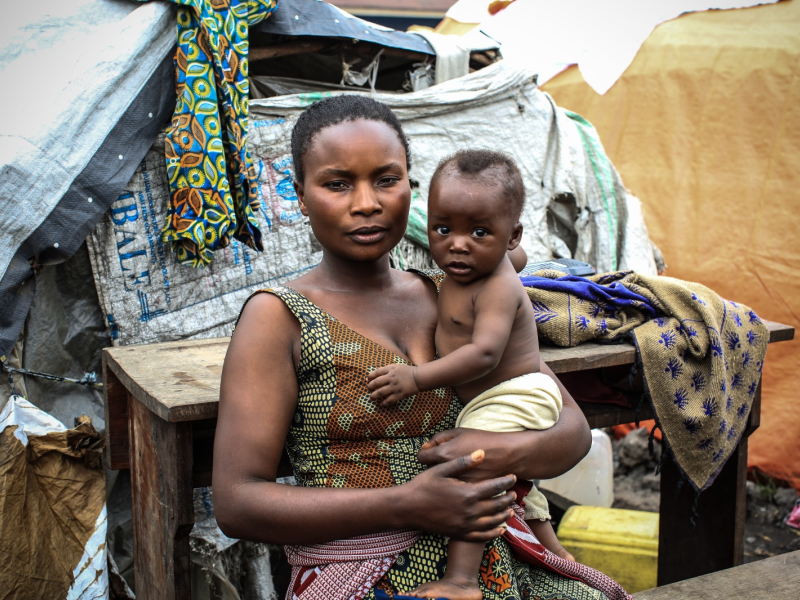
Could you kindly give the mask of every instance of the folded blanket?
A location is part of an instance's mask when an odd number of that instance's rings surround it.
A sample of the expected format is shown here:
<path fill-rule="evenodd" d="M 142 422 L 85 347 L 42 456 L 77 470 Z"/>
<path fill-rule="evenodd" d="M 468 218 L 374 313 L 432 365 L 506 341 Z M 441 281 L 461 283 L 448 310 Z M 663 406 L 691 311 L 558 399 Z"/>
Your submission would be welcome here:
<path fill-rule="evenodd" d="M 769 338 L 768 331 L 755 312 L 745 306 L 725 300 L 703 285 L 670 278 L 640 275 L 632 272 L 620 272 L 581 278 L 554 271 L 543 271 L 521 279 L 532 302 L 540 336 L 558 346 L 571 347 L 585 341 L 611 342 L 629 339 L 636 345 L 643 372 L 646 394 L 651 401 L 657 422 L 680 470 L 697 490 L 709 487 L 735 448 L 744 430 L 759 382 Z"/>

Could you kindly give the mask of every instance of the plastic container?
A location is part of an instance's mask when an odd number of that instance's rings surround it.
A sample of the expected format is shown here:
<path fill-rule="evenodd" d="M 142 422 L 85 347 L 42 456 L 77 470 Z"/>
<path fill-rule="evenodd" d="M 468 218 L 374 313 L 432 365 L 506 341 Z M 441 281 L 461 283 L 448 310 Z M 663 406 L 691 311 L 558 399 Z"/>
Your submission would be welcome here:
<path fill-rule="evenodd" d="M 615 579 L 630 593 L 657 587 L 658 537 L 659 513 L 587 506 L 572 506 L 565 514 L 560 523 L 557 534 L 560 542 L 579 562 L 592 567 Z"/>
<path fill-rule="evenodd" d="M 601 430 L 595 429 L 592 433 L 592 446 L 587 456 L 568 472 L 556 478 L 538 481 L 538 488 L 552 491 L 578 504 L 592 506 L 611 507 L 614 501 L 613 488 L 613 458 L 611 441 L 609 436 Z"/>

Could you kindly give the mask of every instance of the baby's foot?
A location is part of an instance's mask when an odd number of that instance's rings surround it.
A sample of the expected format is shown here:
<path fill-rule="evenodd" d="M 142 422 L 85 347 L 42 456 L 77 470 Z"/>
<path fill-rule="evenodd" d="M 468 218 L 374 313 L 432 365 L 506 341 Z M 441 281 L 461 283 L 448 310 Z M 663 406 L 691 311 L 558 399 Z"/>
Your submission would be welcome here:
<path fill-rule="evenodd" d="M 556 542 L 555 544 L 551 544 L 552 548 L 547 548 L 556 555 L 563 559 L 574 562 L 575 560 L 574 556 L 565 549 L 560 543 Z"/>
<path fill-rule="evenodd" d="M 482 594 L 478 586 L 476 581 L 473 583 L 460 585 L 446 579 L 425 583 L 407 595 L 418 598 L 445 598 L 449 600 L 482 600 Z"/>

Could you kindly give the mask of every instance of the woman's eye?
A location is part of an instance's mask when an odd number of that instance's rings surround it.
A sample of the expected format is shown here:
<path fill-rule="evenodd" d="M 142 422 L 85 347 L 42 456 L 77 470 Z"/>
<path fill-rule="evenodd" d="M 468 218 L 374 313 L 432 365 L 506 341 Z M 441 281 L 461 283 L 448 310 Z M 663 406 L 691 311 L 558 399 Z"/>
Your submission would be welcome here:
<path fill-rule="evenodd" d="M 384 177 L 379 180 L 378 184 L 382 186 L 388 186 L 393 185 L 399 181 L 399 178 L 395 177 Z"/>
<path fill-rule="evenodd" d="M 485 237 L 489 234 L 488 230 L 480 228 L 476 228 L 472 233 L 473 236 L 477 238 L 481 238 Z"/>
<path fill-rule="evenodd" d="M 345 189 L 347 187 L 345 182 L 341 181 L 332 181 L 324 184 L 324 188 L 325 187 L 332 190 L 336 190 L 336 191 Z"/>
<path fill-rule="evenodd" d="M 450 231 L 449 227 L 443 226 L 434 226 L 433 229 L 435 232 L 441 235 L 447 235 L 451 232 Z"/>

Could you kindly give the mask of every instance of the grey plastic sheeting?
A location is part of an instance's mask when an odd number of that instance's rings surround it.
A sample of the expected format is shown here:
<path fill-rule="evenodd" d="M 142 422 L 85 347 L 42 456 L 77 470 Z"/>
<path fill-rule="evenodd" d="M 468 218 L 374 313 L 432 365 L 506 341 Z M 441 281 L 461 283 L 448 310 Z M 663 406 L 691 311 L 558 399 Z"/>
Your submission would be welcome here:
<path fill-rule="evenodd" d="M 34 297 L 35 278 L 30 261 L 34 256 L 38 264 L 54 264 L 66 260 L 77 250 L 100 217 L 115 200 L 174 109 L 174 74 L 171 60 L 175 42 L 175 11 L 164 3 L 140 4 L 121 0 L 83 0 L 67 3 L 45 0 L 5 14 L 0 27 L 3 60 L 0 71 L 4 81 L 21 81 L 18 93 L 2 95 L 0 113 L 0 239 L 0 357 L 14 346 Z"/>
<path fill-rule="evenodd" d="M 120 194 L 156 137 L 173 112 L 175 99 L 173 66 L 170 51 L 162 60 L 144 87 L 107 135 L 83 171 L 77 175 L 63 196 L 32 233 L 16 250 L 9 265 L 0 282 L 0 355 L 7 354 L 17 339 L 33 299 L 36 280 L 29 258 L 35 257 L 38 264 L 47 265 L 63 262 L 77 250 L 98 221 Z"/>
<path fill-rule="evenodd" d="M 36 293 L 26 325 L 22 361 L 25 368 L 79 379 L 88 371 L 95 371 L 100 377 L 102 348 L 111 345 L 96 293 L 86 246 L 82 245 L 70 259 L 58 265 L 45 266 L 36 274 Z M 75 418 L 83 414 L 88 415 L 99 432 L 104 429 L 103 393 L 101 389 L 65 382 L 53 381 L 25 375 L 25 383 L 28 400 L 60 421 L 67 427 L 73 427 Z M 8 398 L 7 380 L 4 376 L 0 399 L 0 405 L 4 405 Z"/>
<path fill-rule="evenodd" d="M 1 48 L 0 79 L 10 86 L 0 101 L 0 187 L 0 274 L 4 274 L 18 248 L 40 226 L 92 159 L 108 134 L 117 124 L 176 41 L 175 10 L 165 3 L 138 3 L 106 0 L 40 0 L 18 6 L 18 10 L 5 10 L 0 31 Z"/>
<path fill-rule="evenodd" d="M 316 0 L 280 0 L 278 8 L 271 17 L 251 28 L 252 32 L 294 36 L 332 37 L 372 42 L 384 46 L 409 50 L 435 56 L 435 51 L 423 38 L 415 34 L 401 32 L 360 19 L 330 4 Z"/>

